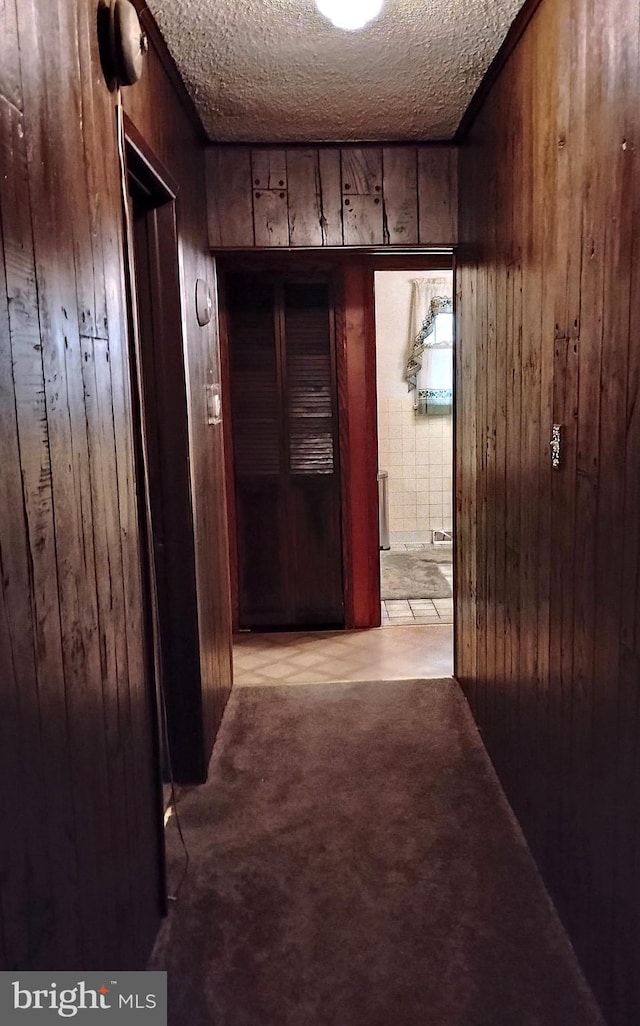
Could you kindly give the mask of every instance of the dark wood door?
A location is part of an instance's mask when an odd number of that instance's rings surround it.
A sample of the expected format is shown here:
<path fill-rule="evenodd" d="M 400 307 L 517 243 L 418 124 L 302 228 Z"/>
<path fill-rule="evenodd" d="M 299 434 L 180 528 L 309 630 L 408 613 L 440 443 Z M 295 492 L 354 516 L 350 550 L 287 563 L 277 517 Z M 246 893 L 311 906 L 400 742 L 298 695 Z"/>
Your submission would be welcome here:
<path fill-rule="evenodd" d="M 285 626 L 343 626 L 344 619 L 335 354 L 334 311 L 330 280 L 297 280 L 292 277 L 237 273 L 229 275 L 227 283 L 238 561 L 239 623 L 242 628 Z"/>

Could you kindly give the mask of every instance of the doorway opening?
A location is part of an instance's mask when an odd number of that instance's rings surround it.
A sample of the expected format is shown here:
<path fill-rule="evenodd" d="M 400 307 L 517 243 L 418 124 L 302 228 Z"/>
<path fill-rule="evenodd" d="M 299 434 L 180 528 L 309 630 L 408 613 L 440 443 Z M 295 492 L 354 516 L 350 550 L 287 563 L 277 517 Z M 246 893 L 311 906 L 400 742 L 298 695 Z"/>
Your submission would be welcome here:
<path fill-rule="evenodd" d="M 419 270 L 414 264 L 412 269 L 375 270 L 375 297 L 381 592 L 381 626 L 453 623 L 453 270 Z"/>

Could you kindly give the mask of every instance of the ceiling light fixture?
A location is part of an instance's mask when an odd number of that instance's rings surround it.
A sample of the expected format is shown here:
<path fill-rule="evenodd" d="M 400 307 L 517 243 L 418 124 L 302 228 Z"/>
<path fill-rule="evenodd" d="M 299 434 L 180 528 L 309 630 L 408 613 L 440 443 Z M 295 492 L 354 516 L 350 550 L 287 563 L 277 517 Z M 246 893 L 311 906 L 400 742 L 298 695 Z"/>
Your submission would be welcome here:
<path fill-rule="evenodd" d="M 378 16 L 383 6 L 383 0 L 316 0 L 317 7 L 321 13 L 337 27 L 349 31 L 354 31 L 362 28 Z"/>

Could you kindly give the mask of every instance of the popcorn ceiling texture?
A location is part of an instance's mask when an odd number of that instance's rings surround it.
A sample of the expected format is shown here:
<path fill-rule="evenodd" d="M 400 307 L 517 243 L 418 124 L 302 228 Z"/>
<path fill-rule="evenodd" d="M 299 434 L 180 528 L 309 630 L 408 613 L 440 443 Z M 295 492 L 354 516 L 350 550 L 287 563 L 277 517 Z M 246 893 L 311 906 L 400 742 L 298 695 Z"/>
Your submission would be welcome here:
<path fill-rule="evenodd" d="M 379 18 L 360 32 L 349 33 L 334 28 L 318 11 L 311 0 L 147 0 L 213 141 L 262 142 L 318 142 L 394 140 L 450 140 L 482 77 L 524 0 L 387 0 Z"/>

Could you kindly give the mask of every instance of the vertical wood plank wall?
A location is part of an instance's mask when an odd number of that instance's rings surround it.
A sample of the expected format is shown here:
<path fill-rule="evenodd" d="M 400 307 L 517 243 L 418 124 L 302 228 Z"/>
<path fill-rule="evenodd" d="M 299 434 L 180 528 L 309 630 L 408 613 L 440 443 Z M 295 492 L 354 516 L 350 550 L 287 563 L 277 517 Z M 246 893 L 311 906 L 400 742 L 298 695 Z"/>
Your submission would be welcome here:
<path fill-rule="evenodd" d="M 154 770 L 153 726 L 145 677 L 136 500 L 133 462 L 121 214 L 113 97 L 102 82 L 95 31 L 97 5 L 91 0 L 8 0 L 0 5 L 0 363 L 0 565 L 0 807 L 0 967 L 46 969 L 142 968 L 159 923 L 161 819 Z M 125 99 L 131 118 L 180 183 L 185 197 L 179 216 L 185 346 L 192 391 L 192 458 L 203 648 L 207 648 L 207 688 L 220 690 L 208 701 L 210 728 L 219 714 L 230 675 L 226 573 L 220 435 L 205 445 L 203 383 L 210 376 L 215 333 L 196 328 L 192 300 L 196 274 L 212 277 L 201 196 L 204 178 L 202 148 L 152 49 L 147 61 L 146 80 Z M 204 575 L 205 559 L 215 572 Z"/>
<path fill-rule="evenodd" d="M 635 0 L 544 0 L 490 91 L 460 151 L 460 246 L 458 255 L 457 478 L 457 670 L 495 764 L 597 996 L 612 1026 L 631 1026 L 640 1020 L 640 383 L 639 18 Z M 561 469 L 551 470 L 549 444 L 553 422 L 562 424 Z"/>
<path fill-rule="evenodd" d="M 212 248 L 331 247 L 380 247 L 451 246 L 457 242 L 457 152 L 454 146 L 363 146 L 275 149 L 216 145 L 207 150 L 207 183 L 210 243 Z"/>

